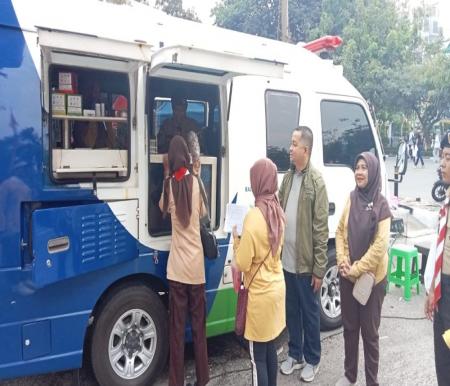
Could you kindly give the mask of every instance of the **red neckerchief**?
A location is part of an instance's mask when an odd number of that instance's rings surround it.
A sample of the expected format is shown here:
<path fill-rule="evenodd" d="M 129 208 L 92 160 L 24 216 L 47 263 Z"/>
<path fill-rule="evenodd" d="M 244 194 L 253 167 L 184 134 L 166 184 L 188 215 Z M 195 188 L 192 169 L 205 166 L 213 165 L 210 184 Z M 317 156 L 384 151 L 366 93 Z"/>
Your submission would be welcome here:
<path fill-rule="evenodd" d="M 181 167 L 173 173 L 173 176 L 178 182 L 182 180 L 186 174 L 188 170 L 186 167 Z"/>

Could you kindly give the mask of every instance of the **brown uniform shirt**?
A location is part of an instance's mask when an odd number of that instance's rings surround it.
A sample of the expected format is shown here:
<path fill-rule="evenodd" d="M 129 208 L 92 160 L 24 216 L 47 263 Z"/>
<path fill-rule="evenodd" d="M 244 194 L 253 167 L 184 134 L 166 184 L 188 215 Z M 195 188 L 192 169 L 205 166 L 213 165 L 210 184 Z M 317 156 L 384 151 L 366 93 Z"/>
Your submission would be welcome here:
<path fill-rule="evenodd" d="M 205 283 L 204 255 L 200 235 L 200 217 L 204 215 L 206 211 L 200 192 L 199 184 L 196 178 L 194 178 L 192 190 L 192 210 L 190 222 L 187 228 L 183 228 L 176 215 L 176 209 L 174 200 L 171 189 L 169 196 L 169 201 L 168 210 L 171 216 L 172 228 L 172 239 L 167 267 L 167 279 L 186 284 L 201 284 Z M 163 206 L 163 201 L 164 191 L 159 202 L 162 211 Z"/>

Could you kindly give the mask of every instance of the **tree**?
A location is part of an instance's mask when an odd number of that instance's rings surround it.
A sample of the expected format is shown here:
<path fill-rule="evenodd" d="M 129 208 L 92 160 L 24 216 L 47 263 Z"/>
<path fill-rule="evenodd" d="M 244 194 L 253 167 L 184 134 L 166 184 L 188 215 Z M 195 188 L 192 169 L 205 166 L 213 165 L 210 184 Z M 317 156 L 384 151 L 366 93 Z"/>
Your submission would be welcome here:
<path fill-rule="evenodd" d="M 389 91 L 392 105 L 396 108 L 416 117 L 420 124 L 423 131 L 426 136 L 432 132 L 434 125 L 444 118 L 450 116 L 450 59 L 442 53 L 440 53 L 427 59 L 422 63 L 409 66 L 403 73 L 399 74 L 394 86 Z"/>
<path fill-rule="evenodd" d="M 214 7 L 212 13 L 216 19 L 216 24 L 222 27 L 238 31 L 265 37 L 275 39 L 279 39 L 281 35 L 280 30 L 280 0 L 225 0 Z M 289 0 L 289 27 L 291 39 L 294 42 L 310 40 L 311 31 L 316 30 L 320 20 L 321 0 Z"/>
<path fill-rule="evenodd" d="M 213 8 L 212 13 L 215 17 L 218 26 L 242 32 L 270 38 L 277 39 L 279 35 L 279 0 L 225 0 Z"/>
<path fill-rule="evenodd" d="M 156 0 L 155 7 L 156 8 L 160 9 L 170 15 L 181 18 L 194 21 L 201 22 L 197 15 L 195 11 L 189 8 L 188 9 L 184 9 L 182 4 L 182 0 Z"/>
<path fill-rule="evenodd" d="M 399 121 L 398 115 L 402 117 L 409 114 L 404 111 L 398 109 L 398 104 L 393 103 L 391 90 L 399 87 L 398 83 L 401 75 L 405 74 L 406 68 L 415 64 L 423 57 L 424 49 L 418 33 L 418 27 L 421 20 L 418 15 L 416 19 L 410 20 L 406 11 L 400 7 L 398 2 L 391 0 L 323 0 L 322 13 L 317 35 L 340 35 L 343 39 L 343 45 L 337 51 L 334 56 L 335 61 L 342 64 L 344 69 L 344 74 L 359 90 L 368 102 L 381 134 L 387 132 L 387 128 L 391 122 Z"/>
<path fill-rule="evenodd" d="M 358 87 L 366 99 L 378 110 L 389 110 L 390 104 L 386 102 L 385 91 L 389 86 L 395 74 L 403 72 L 404 68 L 414 62 L 415 58 L 414 54 L 418 46 L 417 32 L 406 16 L 398 13 L 395 4 L 392 0 L 351 0 L 346 4 L 355 5 L 351 12 L 349 7 L 340 22 L 344 22 L 344 17 L 351 17 L 343 26 L 342 36 L 345 44 L 338 53 L 338 57 L 342 62 L 344 69 L 344 73 L 349 80 Z"/>

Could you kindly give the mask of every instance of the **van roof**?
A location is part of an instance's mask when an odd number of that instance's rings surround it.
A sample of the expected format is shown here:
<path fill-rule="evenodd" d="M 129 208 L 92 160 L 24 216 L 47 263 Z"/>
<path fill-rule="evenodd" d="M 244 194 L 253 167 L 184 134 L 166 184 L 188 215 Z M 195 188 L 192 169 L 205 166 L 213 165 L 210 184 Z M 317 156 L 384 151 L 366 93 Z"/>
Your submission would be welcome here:
<path fill-rule="evenodd" d="M 11 0 L 17 19 L 7 10 L 0 12 L 0 23 L 30 31 L 36 31 L 40 28 L 67 32 L 132 43 L 144 43 L 150 46 L 152 51 L 156 51 L 162 46 L 180 45 L 230 53 L 252 55 L 256 58 L 269 58 L 273 61 L 287 63 L 285 78 L 294 78 L 318 92 L 360 97 L 358 91 L 328 62 L 300 46 L 182 19 L 170 16 L 161 11 L 144 4 L 133 2 L 129 5 L 120 5 L 98 1 L 86 0 L 41 0 L 37 1 L 21 0 Z"/>

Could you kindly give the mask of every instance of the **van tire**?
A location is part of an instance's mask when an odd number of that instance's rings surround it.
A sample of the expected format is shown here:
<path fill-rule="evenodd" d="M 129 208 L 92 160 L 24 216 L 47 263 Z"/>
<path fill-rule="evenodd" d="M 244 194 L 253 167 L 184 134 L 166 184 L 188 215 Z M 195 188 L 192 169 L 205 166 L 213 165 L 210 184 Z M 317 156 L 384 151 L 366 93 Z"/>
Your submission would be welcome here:
<path fill-rule="evenodd" d="M 338 268 L 336 262 L 336 252 L 334 246 L 328 250 L 328 263 L 327 268 L 319 293 L 320 321 L 321 330 L 326 331 L 336 329 L 342 325 L 339 280 Z"/>
<path fill-rule="evenodd" d="M 90 353 L 93 370 L 98 383 L 102 386 L 142 386 L 152 384 L 158 374 L 163 368 L 166 362 L 168 353 L 168 315 L 167 311 L 157 294 L 148 287 L 142 284 L 127 284 L 116 289 L 107 297 L 95 319 Z M 126 368 L 133 370 L 127 373 Z"/>

